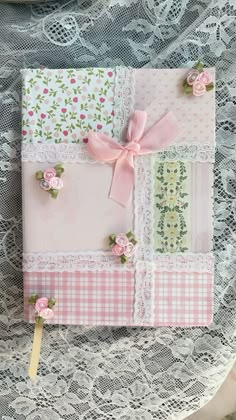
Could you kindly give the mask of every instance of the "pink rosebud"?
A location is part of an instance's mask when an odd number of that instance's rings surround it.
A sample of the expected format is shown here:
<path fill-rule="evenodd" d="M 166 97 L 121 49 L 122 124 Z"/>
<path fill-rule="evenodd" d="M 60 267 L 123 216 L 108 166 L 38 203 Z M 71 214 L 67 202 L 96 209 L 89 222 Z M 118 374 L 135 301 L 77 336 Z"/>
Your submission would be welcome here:
<path fill-rule="evenodd" d="M 191 69 L 187 75 L 187 80 L 186 78 L 188 85 L 190 85 L 191 86 L 197 79 L 199 75 L 199 71 L 195 69 Z"/>
<path fill-rule="evenodd" d="M 39 316 L 43 318 L 44 320 L 48 320 L 52 318 L 54 316 L 54 312 L 53 310 L 49 308 L 46 308 L 44 309 L 39 312 Z"/>
<path fill-rule="evenodd" d="M 43 175 L 45 180 L 50 181 L 50 179 L 56 176 L 56 170 L 52 167 L 53 168 L 49 168 L 45 170 Z"/>
<path fill-rule="evenodd" d="M 57 102 L 60 102 L 58 103 L 62 102 L 62 98 L 60 97 L 58 97 L 57 100 Z"/>
<path fill-rule="evenodd" d="M 22 135 L 25 136 L 27 135 L 27 131 L 26 130 L 22 130 Z"/>
<path fill-rule="evenodd" d="M 50 126 L 46 126 L 45 129 L 46 131 L 50 131 Z"/>
<path fill-rule="evenodd" d="M 205 71 L 201 72 L 198 76 L 197 80 L 201 83 L 205 85 L 207 85 L 211 83 L 212 81 L 212 75 L 209 73 Z"/>
<path fill-rule="evenodd" d="M 27 95 L 25 98 L 27 101 L 31 100 L 31 96 Z"/>
<path fill-rule="evenodd" d="M 45 297 L 44 297 L 37 299 L 37 300 L 35 304 L 35 309 L 38 313 L 39 312 L 42 310 L 47 308 L 48 304 L 48 299 Z"/>
<path fill-rule="evenodd" d="M 47 76 L 51 76 L 52 74 L 52 72 L 51 71 L 47 71 Z"/>
<path fill-rule="evenodd" d="M 33 130 L 29 130 L 29 135 L 33 135 L 34 131 L 33 133 Z"/>
<path fill-rule="evenodd" d="M 94 92 L 98 92 L 99 89 L 96 87 L 94 87 Z"/>
<path fill-rule="evenodd" d="M 52 123 L 56 123 L 57 121 L 57 119 L 56 118 L 52 118 Z"/>
<path fill-rule="evenodd" d="M 28 114 L 29 116 L 33 116 L 34 112 L 33 111 L 29 111 Z"/>
<path fill-rule="evenodd" d="M 82 101 L 83 99 L 85 101 L 87 97 L 84 95 L 82 95 L 81 99 L 82 97 Z"/>
<path fill-rule="evenodd" d="M 96 79 L 96 83 L 99 84 L 101 83 L 101 79 Z"/>
<path fill-rule="evenodd" d="M 48 181 L 44 179 L 43 178 L 40 182 L 40 186 L 43 190 L 47 191 L 51 189 L 50 185 Z"/>
<path fill-rule="evenodd" d="M 117 244 L 122 247 L 124 247 L 128 245 L 129 241 L 129 240 L 126 235 L 125 233 L 121 233 L 117 235 L 116 234 L 116 238 L 115 240 L 116 244 Z"/>
<path fill-rule="evenodd" d="M 107 116 L 108 115 L 108 111 L 106 109 L 103 113 L 103 115 Z"/>
<path fill-rule="evenodd" d="M 38 85 L 37 86 L 36 84 L 35 89 L 37 92 L 40 88 L 40 86 Z"/>
<path fill-rule="evenodd" d="M 44 101 L 45 104 L 48 104 L 49 102 L 48 98 L 47 100 L 46 98 Z"/>
<path fill-rule="evenodd" d="M 43 113 L 41 113 L 41 118 L 44 119 L 46 118 L 46 115 Z"/>
<path fill-rule="evenodd" d="M 58 132 L 54 132 L 54 137 L 58 137 L 57 138 L 59 137 L 59 133 Z"/>
<path fill-rule="evenodd" d="M 63 73 L 63 69 L 58 69 L 57 72 L 58 74 L 62 74 Z"/>
<path fill-rule="evenodd" d="M 80 119 L 83 119 L 81 120 L 85 119 L 85 115 L 84 114 L 80 114 Z"/>
<path fill-rule="evenodd" d="M 35 125 L 35 120 L 31 120 L 30 123 L 30 125 Z"/>
<path fill-rule="evenodd" d="M 112 251 L 113 255 L 120 256 L 124 254 L 125 248 L 117 244 L 115 244 L 114 246 L 113 244 Z"/>
<path fill-rule="evenodd" d="M 201 83 L 198 80 L 193 83 L 193 95 L 198 97 L 199 96 L 203 96 L 201 95 L 205 94 L 206 90 L 206 86 L 205 85 Z"/>
<path fill-rule="evenodd" d="M 44 94 L 47 94 L 48 93 L 48 89 L 46 88 L 44 88 L 43 91 Z"/>
<path fill-rule="evenodd" d="M 112 98 L 111 96 L 108 100 L 110 101 L 108 102 L 113 102 L 114 100 L 113 96 Z"/>
<path fill-rule="evenodd" d="M 102 103 L 104 103 L 105 102 L 105 98 L 102 97 L 98 100 Z"/>
<path fill-rule="evenodd" d="M 77 103 L 78 102 L 78 98 L 76 97 L 74 97 L 73 100 L 74 103 Z"/>
<path fill-rule="evenodd" d="M 62 108 L 61 111 L 62 113 L 66 113 L 67 112 L 67 108 Z"/>
<path fill-rule="evenodd" d="M 52 177 L 49 182 L 51 188 L 59 190 L 63 188 L 63 180 L 61 178 L 54 176 L 56 177 Z"/>
<path fill-rule="evenodd" d="M 88 142 L 88 138 L 84 138 L 83 141 L 86 145 Z"/>
<path fill-rule="evenodd" d="M 113 76 L 113 72 L 111 71 L 109 71 L 108 74 L 109 77 L 112 77 Z"/>
<path fill-rule="evenodd" d="M 85 135 L 85 131 L 80 131 L 80 135 L 83 136 Z"/>
<path fill-rule="evenodd" d="M 68 89 L 66 93 L 68 97 L 69 96 L 70 96 L 72 92 L 69 90 Z"/>
<path fill-rule="evenodd" d="M 134 254 L 135 248 L 134 244 L 131 242 L 129 242 L 127 246 L 125 248 L 124 254 L 126 257 L 130 257 Z"/>
<path fill-rule="evenodd" d="M 68 131 L 66 130 L 64 130 L 63 133 L 64 136 L 68 136 Z"/>
<path fill-rule="evenodd" d="M 88 118 L 91 119 L 92 119 L 93 115 L 92 114 L 88 114 Z"/>
<path fill-rule="evenodd" d="M 73 111 L 74 111 L 78 108 L 74 105 L 71 106 L 73 107 L 71 107 Z"/>
<path fill-rule="evenodd" d="M 80 76 L 79 74 L 77 77 L 78 80 L 81 80 L 82 78 L 81 74 Z"/>
<path fill-rule="evenodd" d="M 76 83 L 76 81 L 73 77 L 71 80 L 70 78 L 70 83 L 72 84 Z"/>
<path fill-rule="evenodd" d="M 72 137 L 74 140 L 77 138 L 77 134 L 75 133 L 74 134 L 73 132 Z"/>
<path fill-rule="evenodd" d="M 94 104 L 90 104 L 89 107 L 89 109 L 94 109 Z"/>
<path fill-rule="evenodd" d="M 114 114 L 114 110 L 112 110 L 111 115 L 114 116 L 115 112 Z"/>
<path fill-rule="evenodd" d="M 97 124 L 97 128 L 98 130 L 102 129 L 102 125 L 101 124 Z"/>
<path fill-rule="evenodd" d="M 85 85 L 82 89 L 83 92 L 86 92 L 87 91 L 87 87 Z"/>

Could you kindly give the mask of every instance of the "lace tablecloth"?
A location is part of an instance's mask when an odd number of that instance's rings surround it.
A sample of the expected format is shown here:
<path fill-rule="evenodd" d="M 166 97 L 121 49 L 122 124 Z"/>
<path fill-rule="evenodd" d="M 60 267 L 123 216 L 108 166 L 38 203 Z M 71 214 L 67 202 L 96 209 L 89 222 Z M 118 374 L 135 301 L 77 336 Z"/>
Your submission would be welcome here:
<path fill-rule="evenodd" d="M 52 0 L 40 5 L 0 5 L 0 125 L 1 129 L 0 168 L 0 260 L 1 296 L 0 387 L 1 415 L 3 420 L 60 420 L 80 419 L 85 420 L 132 420 L 178 420 L 183 419 L 204 404 L 214 395 L 229 371 L 235 358 L 236 290 L 236 248 L 235 244 L 236 194 L 236 114 L 233 108 L 236 98 L 236 52 L 236 0 L 89 0 Z M 215 237 L 216 273 L 214 295 L 214 323 L 208 328 L 131 328 L 45 327 L 38 380 L 32 384 L 27 377 L 27 369 L 34 327 L 23 322 L 23 303 L 21 263 L 22 243 L 21 218 L 20 125 L 21 103 L 20 93 L 21 85 L 20 68 L 44 66 L 53 68 L 121 65 L 137 67 L 177 67 L 201 59 L 207 66 L 217 66 L 217 147 L 215 173 Z"/>

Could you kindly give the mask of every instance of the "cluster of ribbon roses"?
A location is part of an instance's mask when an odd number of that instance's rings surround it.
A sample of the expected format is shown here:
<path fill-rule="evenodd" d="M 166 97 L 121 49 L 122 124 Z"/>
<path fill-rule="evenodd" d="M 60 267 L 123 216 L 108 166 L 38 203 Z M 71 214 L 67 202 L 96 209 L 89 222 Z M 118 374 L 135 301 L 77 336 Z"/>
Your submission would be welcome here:
<path fill-rule="evenodd" d="M 183 89 L 185 94 L 192 94 L 195 96 L 200 96 L 204 95 L 206 91 L 211 91 L 214 87 L 214 85 L 212 81 L 212 77 L 210 73 L 206 72 L 203 68 L 203 63 L 199 62 L 195 64 L 192 69 L 188 72 L 187 77 L 183 83 Z"/>
<path fill-rule="evenodd" d="M 44 171 L 37 171 L 35 175 L 36 179 L 40 181 L 40 186 L 43 190 L 48 192 L 50 193 L 52 198 L 57 198 L 57 197 L 59 190 L 63 188 L 63 180 L 60 178 L 62 173 L 64 172 L 64 168 L 62 164 L 57 164 L 55 167 L 49 168 Z"/>
<path fill-rule="evenodd" d="M 134 235 L 131 231 L 126 234 L 124 233 L 117 234 L 117 235 L 113 234 L 109 236 L 109 244 L 111 248 L 113 255 L 118 256 L 119 256 L 122 264 L 124 264 L 128 262 L 129 257 L 130 257 L 134 254 L 137 241 Z"/>
<path fill-rule="evenodd" d="M 49 299 L 45 297 L 38 298 L 38 295 L 34 294 L 29 298 L 29 304 L 34 305 L 35 317 L 35 322 L 39 324 L 43 324 L 44 321 L 47 320 L 51 319 L 54 315 L 53 307 L 54 307 L 56 302 L 54 298 L 49 298 Z"/>

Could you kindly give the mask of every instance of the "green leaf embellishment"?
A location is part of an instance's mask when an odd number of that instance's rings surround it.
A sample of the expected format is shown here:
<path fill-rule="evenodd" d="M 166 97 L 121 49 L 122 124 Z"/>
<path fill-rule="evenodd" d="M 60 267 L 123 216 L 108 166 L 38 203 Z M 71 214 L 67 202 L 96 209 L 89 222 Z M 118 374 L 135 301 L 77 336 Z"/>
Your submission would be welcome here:
<path fill-rule="evenodd" d="M 38 295 L 36 294 L 32 294 L 29 299 L 28 302 L 30 304 L 35 304 L 38 298 Z"/>
<path fill-rule="evenodd" d="M 59 193 L 59 192 L 63 187 L 63 181 L 60 176 L 64 173 L 64 168 L 63 164 L 59 163 L 53 168 L 49 168 L 44 171 L 44 172 L 40 170 L 36 172 L 35 176 L 36 180 L 40 181 L 40 186 L 42 189 L 50 194 L 52 198 L 56 199 Z"/>
<path fill-rule="evenodd" d="M 203 95 L 207 92 L 211 91 L 214 87 L 214 85 L 212 81 L 212 77 L 210 73 L 204 70 L 203 64 L 199 61 L 192 67 L 194 68 L 190 69 L 185 80 L 184 80 L 182 85 L 183 93 L 187 95 L 192 95 L 198 97 Z"/>

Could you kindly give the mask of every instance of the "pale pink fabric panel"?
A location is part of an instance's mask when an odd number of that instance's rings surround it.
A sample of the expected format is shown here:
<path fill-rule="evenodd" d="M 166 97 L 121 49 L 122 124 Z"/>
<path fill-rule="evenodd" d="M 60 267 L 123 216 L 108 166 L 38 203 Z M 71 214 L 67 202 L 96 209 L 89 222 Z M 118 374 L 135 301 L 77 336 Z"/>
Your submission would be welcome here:
<path fill-rule="evenodd" d="M 209 163 L 195 163 L 191 165 L 191 242 L 191 247 L 190 251 L 202 253 L 212 251 L 213 245 L 212 241 L 213 235 L 213 188 L 212 190 L 213 182 L 213 164 Z"/>
<path fill-rule="evenodd" d="M 215 139 L 215 91 L 213 90 L 200 97 L 195 97 L 191 95 L 184 95 L 181 90 L 181 85 L 187 73 L 187 69 L 163 69 L 159 70 L 153 69 L 138 69 L 136 72 L 136 81 L 134 109 L 146 110 L 148 114 L 147 128 L 151 126 L 155 123 L 169 111 L 173 111 L 180 123 L 182 130 L 176 138 L 176 142 L 199 143 L 214 143 Z M 214 81 L 215 72 L 213 68 L 207 70 L 212 74 Z"/>
<path fill-rule="evenodd" d="M 24 162 L 23 167 L 23 206 L 24 252 L 60 252 L 90 251 L 102 249 L 107 249 L 107 237 L 112 233 L 125 232 L 133 229 L 133 207 L 125 208 L 108 198 L 112 177 L 112 166 L 95 163 L 91 164 L 87 163 L 64 163 L 65 171 L 63 175 L 64 187 L 60 192 L 56 200 L 51 198 L 50 194 L 40 189 L 39 184 L 35 179 L 34 175 L 36 171 L 50 167 L 53 164 Z"/>

